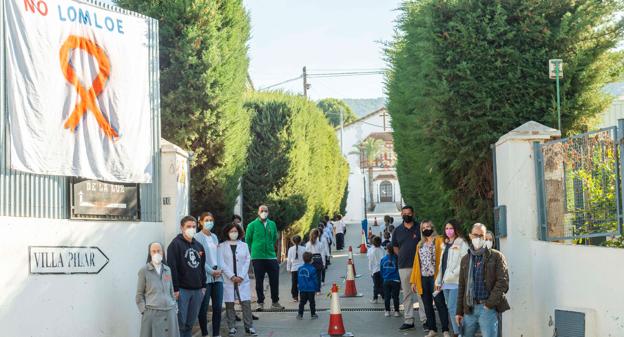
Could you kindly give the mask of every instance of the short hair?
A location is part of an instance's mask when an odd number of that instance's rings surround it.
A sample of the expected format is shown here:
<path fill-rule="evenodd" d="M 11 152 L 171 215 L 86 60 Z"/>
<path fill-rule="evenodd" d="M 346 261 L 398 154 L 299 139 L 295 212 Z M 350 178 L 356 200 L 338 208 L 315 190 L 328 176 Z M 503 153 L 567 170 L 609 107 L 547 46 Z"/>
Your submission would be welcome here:
<path fill-rule="evenodd" d="M 267 208 L 268 211 L 268 206 L 266 204 L 262 204 L 258 207 L 258 211 L 259 211 L 263 208 Z"/>
<path fill-rule="evenodd" d="M 233 222 L 224 226 L 223 230 L 222 231 L 222 240 L 225 241 L 229 240 L 229 236 L 228 234 L 232 228 L 236 228 L 239 234 L 238 240 L 239 239 L 243 239 L 245 233 L 241 225 Z"/>
<path fill-rule="evenodd" d="M 197 221 L 195 217 L 188 215 L 184 217 L 180 220 L 180 224 L 181 228 L 186 222 L 191 221 L 195 223 L 197 223 Z"/>
<path fill-rule="evenodd" d="M 372 242 L 375 247 L 380 247 L 381 245 L 381 238 L 379 236 L 375 236 L 372 238 Z"/>
<path fill-rule="evenodd" d="M 240 215 L 236 214 L 235 213 L 232 217 L 231 221 L 233 222 L 234 220 L 238 220 L 242 222 L 242 217 Z"/>
<path fill-rule="evenodd" d="M 384 239 L 389 239 L 391 234 L 389 233 L 391 232 L 385 231 L 384 234 Z"/>
<path fill-rule="evenodd" d="M 310 263 L 312 260 L 312 256 L 314 255 L 310 252 L 306 252 L 308 251 L 304 252 L 303 257 L 303 261 L 306 263 Z"/>
<path fill-rule="evenodd" d="M 472 229 L 479 228 L 483 229 L 485 233 L 486 232 L 487 234 L 487 228 L 484 224 L 480 223 L 475 223 L 472 227 L 471 231 L 472 233 Z"/>
<path fill-rule="evenodd" d="M 402 210 L 411 210 L 412 212 L 413 213 L 414 213 L 414 209 L 413 207 L 409 205 L 406 205 L 402 207 Z"/>

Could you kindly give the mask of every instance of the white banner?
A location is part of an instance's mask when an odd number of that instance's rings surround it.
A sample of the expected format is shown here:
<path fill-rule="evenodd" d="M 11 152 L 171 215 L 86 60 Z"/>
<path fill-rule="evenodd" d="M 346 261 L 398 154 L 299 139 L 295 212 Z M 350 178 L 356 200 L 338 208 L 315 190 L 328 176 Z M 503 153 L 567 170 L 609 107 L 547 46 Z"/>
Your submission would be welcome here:
<path fill-rule="evenodd" d="M 10 162 L 13 169 L 38 174 L 72 176 L 115 182 L 150 183 L 152 174 L 152 131 L 150 113 L 148 33 L 148 19 L 107 10 L 80 1 L 62 0 L 0 0 L 5 2 L 7 93 L 9 116 L 11 152 Z"/>

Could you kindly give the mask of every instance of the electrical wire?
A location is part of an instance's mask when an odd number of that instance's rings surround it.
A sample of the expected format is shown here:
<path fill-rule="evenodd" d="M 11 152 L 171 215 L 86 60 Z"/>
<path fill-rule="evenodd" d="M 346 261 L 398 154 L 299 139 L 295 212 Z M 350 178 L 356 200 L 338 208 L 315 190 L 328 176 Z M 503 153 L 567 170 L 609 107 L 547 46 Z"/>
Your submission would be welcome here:
<path fill-rule="evenodd" d="M 260 90 L 258 91 L 265 90 L 275 87 L 291 82 L 301 79 L 304 76 L 300 75 L 299 76 L 274 84 L 264 87 L 257 89 Z"/>

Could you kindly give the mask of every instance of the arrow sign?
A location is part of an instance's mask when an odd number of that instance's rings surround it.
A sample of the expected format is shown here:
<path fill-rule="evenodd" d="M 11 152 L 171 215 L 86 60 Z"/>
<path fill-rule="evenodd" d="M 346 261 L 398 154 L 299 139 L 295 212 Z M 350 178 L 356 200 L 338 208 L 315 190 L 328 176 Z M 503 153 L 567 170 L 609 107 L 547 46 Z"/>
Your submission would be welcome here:
<path fill-rule="evenodd" d="M 97 247 L 69 246 L 29 246 L 29 262 L 31 274 L 62 274 L 66 275 L 79 274 L 97 274 L 108 264 L 109 260 L 107 256 Z"/>

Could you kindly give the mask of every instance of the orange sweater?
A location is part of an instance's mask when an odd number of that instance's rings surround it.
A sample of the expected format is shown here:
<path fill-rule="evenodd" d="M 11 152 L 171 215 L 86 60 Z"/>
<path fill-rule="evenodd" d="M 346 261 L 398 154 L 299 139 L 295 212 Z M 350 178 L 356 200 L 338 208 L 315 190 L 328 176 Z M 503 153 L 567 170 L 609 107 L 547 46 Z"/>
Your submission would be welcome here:
<path fill-rule="evenodd" d="M 422 286 L 421 272 L 419 251 L 423 244 L 425 239 L 423 238 L 417 245 L 414 259 L 412 272 L 410 280 L 410 284 L 416 285 L 417 289 L 419 295 L 422 295 L 423 291 Z M 434 241 L 435 265 L 434 279 L 436 279 L 439 268 L 444 240 L 444 236 L 435 236 Z"/>

